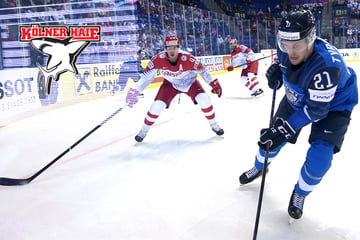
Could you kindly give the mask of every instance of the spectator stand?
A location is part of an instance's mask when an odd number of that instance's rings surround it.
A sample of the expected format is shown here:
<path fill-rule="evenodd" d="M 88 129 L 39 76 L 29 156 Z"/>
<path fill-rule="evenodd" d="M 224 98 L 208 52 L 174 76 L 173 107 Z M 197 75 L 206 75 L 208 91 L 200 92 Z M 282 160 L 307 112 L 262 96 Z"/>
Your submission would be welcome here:
<path fill-rule="evenodd" d="M 100 25 L 102 31 L 101 42 L 97 43 L 93 43 L 85 49 L 78 59 L 77 63 L 116 62 L 125 60 L 132 56 L 136 56 L 139 49 L 137 45 L 138 37 L 138 27 L 136 13 L 137 7 L 135 4 L 123 3 L 113 3 L 113 1 L 75 1 L 48 1 L 49 4 L 36 4 L 36 1 L 21 1 L 21 5 L 17 5 L 16 7 L 0 8 L 1 47 L 2 65 L 3 68 L 25 67 L 34 67 L 39 58 L 42 58 L 42 62 L 46 62 L 46 57 L 32 48 L 29 43 L 19 42 L 19 34 L 18 30 L 19 26 L 24 25 L 36 24 L 43 25 Z"/>
<path fill-rule="evenodd" d="M 238 1 L 222 0 L 214 1 L 228 14 L 197 8 L 206 6 L 199 0 L 180 0 L 176 1 L 162 0 L 119 1 L 63 0 L 59 1 L 51 0 L 27 0 L 21 1 L 20 5 L 16 5 L 14 0 L 8 0 L 2 3 L 0 10 L 1 46 L 1 68 L 36 66 L 36 62 L 42 61 L 46 62 L 46 57 L 33 50 L 28 43 L 18 42 L 18 26 L 26 24 L 56 25 L 60 24 L 73 25 L 100 25 L 102 31 L 101 42 L 92 44 L 85 49 L 78 59 L 78 63 L 115 62 L 127 60 L 131 56 L 135 56 L 139 50 L 145 51 L 150 58 L 163 49 L 163 41 L 166 36 L 176 34 L 179 38 L 183 49 L 197 56 L 230 54 L 229 40 L 234 38 L 257 53 L 262 49 L 275 48 L 275 36 L 280 17 L 292 9 L 303 8 L 312 10 L 316 18 L 317 34 L 331 40 L 338 47 L 346 47 L 357 47 L 359 31 L 358 25 L 354 18 L 359 18 L 359 2 L 354 0 L 350 1 L 347 6 L 341 5 L 338 1 L 334 7 L 332 2 L 322 1 L 266 1 L 262 0 L 258 1 L 244 0 Z M 323 9 L 325 5 L 330 5 L 334 8 L 329 15 L 334 17 L 331 21 L 341 18 L 345 20 L 332 27 L 333 32 L 324 32 L 322 27 L 324 16 Z"/>

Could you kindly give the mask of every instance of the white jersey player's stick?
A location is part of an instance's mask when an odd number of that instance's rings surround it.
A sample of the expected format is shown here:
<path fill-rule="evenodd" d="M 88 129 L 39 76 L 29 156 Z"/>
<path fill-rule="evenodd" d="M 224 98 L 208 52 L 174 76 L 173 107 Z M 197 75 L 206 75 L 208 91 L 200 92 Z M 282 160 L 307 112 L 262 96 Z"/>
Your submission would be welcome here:
<path fill-rule="evenodd" d="M 103 121 L 72 145 L 48 164 L 33 175 L 28 178 L 22 179 L 18 179 L 2 177 L 0 179 L 0 185 L 7 186 L 25 185 L 29 183 L 33 180 L 52 165 L 71 150 L 74 148 L 85 139 L 93 133 L 107 122 L 126 107 L 128 105 L 124 105 L 118 109 Z"/>
<path fill-rule="evenodd" d="M 255 60 L 250 63 L 252 63 L 265 59 L 271 57 L 275 55 L 276 54 L 271 54 L 273 55 L 266 56 Z M 244 63 L 233 67 L 235 68 L 240 67 L 248 64 L 246 62 Z"/>

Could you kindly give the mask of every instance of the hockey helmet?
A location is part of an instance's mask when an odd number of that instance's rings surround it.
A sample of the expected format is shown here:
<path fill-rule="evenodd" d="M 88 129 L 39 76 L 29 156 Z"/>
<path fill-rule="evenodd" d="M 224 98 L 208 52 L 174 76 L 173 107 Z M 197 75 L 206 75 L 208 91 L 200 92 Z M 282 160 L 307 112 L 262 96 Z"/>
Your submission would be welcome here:
<path fill-rule="evenodd" d="M 312 45 L 315 40 L 316 35 L 315 26 L 315 19 L 313 15 L 310 10 L 293 10 L 288 13 L 281 21 L 279 25 L 277 36 L 277 42 L 279 47 L 282 52 L 287 52 L 284 46 L 283 42 L 284 40 L 289 41 L 297 41 L 305 39 L 307 45 L 305 46 L 309 49 Z"/>
<path fill-rule="evenodd" d="M 142 58 L 146 58 L 147 57 L 147 53 L 145 51 L 141 51 L 140 54 L 140 55 Z"/>
<path fill-rule="evenodd" d="M 175 36 L 167 36 L 165 40 L 165 48 L 166 48 L 170 46 L 178 46 L 179 48 L 180 44 L 179 39 Z"/>
<path fill-rule="evenodd" d="M 238 44 L 237 38 L 236 40 L 235 38 L 230 40 L 230 44 Z"/>

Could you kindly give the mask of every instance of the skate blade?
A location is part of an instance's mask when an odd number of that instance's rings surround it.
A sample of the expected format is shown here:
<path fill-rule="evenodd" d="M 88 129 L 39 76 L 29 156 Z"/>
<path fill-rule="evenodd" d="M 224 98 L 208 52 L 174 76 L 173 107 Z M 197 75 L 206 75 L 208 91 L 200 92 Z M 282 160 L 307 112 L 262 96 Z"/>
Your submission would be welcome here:
<path fill-rule="evenodd" d="M 265 93 L 261 93 L 261 94 L 254 96 L 252 96 L 252 98 L 257 99 L 265 96 Z"/>

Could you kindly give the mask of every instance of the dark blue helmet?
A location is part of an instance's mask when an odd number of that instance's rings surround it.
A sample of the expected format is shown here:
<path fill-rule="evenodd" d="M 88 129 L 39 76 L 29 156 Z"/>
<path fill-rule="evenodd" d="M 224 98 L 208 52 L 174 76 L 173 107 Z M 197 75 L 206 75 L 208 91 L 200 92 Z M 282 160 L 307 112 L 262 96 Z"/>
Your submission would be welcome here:
<path fill-rule="evenodd" d="M 305 38 L 312 34 L 315 34 L 315 19 L 313 15 L 310 10 L 294 10 L 296 11 L 291 11 L 284 17 L 280 23 L 278 30 L 279 37 L 284 40 L 300 40 Z"/>
<path fill-rule="evenodd" d="M 316 34 L 315 27 L 315 19 L 313 15 L 310 10 L 293 10 L 288 13 L 280 22 L 277 34 L 277 42 L 279 47 L 281 51 L 286 52 L 283 46 L 283 40 L 290 41 L 297 41 L 305 39 L 307 43 L 309 49 L 315 41 Z"/>

